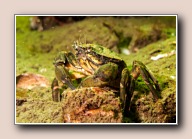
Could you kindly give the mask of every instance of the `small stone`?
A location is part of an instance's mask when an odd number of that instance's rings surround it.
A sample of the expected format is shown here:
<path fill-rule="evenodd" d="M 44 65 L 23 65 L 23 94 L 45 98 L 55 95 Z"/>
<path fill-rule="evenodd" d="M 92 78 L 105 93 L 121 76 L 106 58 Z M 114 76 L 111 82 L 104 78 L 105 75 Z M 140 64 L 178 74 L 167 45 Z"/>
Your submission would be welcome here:
<path fill-rule="evenodd" d="M 49 87 L 49 81 L 43 76 L 38 74 L 26 73 L 24 74 L 18 75 L 16 78 L 16 87 L 18 88 L 29 89 L 29 90 L 34 88 L 35 87 Z"/>

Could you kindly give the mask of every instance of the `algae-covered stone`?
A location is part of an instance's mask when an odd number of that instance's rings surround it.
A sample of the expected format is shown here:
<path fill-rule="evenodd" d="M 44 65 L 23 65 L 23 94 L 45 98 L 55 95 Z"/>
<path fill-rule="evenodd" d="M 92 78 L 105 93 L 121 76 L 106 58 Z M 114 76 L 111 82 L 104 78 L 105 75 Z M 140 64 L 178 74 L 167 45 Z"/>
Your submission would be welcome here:
<path fill-rule="evenodd" d="M 156 102 L 155 103 L 150 95 L 146 96 L 147 95 L 141 95 L 140 98 L 136 99 L 132 102 L 131 109 L 131 113 L 130 117 L 136 122 L 143 123 L 175 123 L 176 121 L 176 98 L 175 93 L 170 92 L 170 95 L 167 96 L 162 99 L 160 99 Z"/>
<path fill-rule="evenodd" d="M 69 123 L 118 123 L 122 122 L 122 111 L 120 105 L 120 101 L 118 97 L 116 97 L 114 93 L 110 91 L 107 91 L 97 87 L 91 87 L 89 88 L 84 88 L 71 91 L 65 91 L 63 94 L 64 99 L 63 100 L 63 104 L 64 122 Z"/>

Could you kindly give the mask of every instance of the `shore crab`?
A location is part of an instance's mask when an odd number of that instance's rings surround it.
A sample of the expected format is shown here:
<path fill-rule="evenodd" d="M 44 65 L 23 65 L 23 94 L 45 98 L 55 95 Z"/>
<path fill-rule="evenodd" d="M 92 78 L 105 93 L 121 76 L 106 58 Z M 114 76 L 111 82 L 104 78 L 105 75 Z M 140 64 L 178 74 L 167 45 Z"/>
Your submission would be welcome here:
<path fill-rule="evenodd" d="M 133 61 L 132 69 L 133 70 L 129 71 L 125 62 L 114 52 L 102 46 L 94 44 L 82 44 L 75 42 L 73 46 L 76 52 L 74 55 L 72 52 L 59 52 L 54 61 L 55 71 L 56 78 L 54 80 L 52 84 L 52 95 L 54 101 L 60 101 L 60 93 L 58 87 L 58 81 L 59 81 L 71 88 L 73 90 L 78 88 L 87 87 L 98 87 L 105 88 L 111 90 L 119 95 L 123 111 L 124 110 L 129 108 L 130 102 L 135 86 L 135 82 L 139 75 L 140 75 L 152 93 L 154 100 L 158 100 L 158 93 L 160 89 L 158 82 L 153 76 L 147 69 L 143 63 L 139 61 Z M 73 84 L 73 80 L 80 80 L 76 86 Z"/>

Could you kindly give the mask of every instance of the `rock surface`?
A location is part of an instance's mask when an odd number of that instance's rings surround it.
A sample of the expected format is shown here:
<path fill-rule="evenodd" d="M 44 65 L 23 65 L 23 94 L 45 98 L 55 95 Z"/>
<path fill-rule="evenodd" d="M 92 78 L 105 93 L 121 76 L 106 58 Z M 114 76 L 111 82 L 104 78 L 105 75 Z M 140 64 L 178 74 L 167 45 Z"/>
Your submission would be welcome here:
<path fill-rule="evenodd" d="M 122 111 L 120 106 L 120 102 L 119 98 L 117 98 L 113 92 L 107 91 L 104 90 L 100 88 L 95 87 L 93 88 L 86 88 L 70 91 L 68 91 L 64 92 L 63 107 L 64 118 L 64 122 L 69 123 L 121 123 L 122 121 Z"/>

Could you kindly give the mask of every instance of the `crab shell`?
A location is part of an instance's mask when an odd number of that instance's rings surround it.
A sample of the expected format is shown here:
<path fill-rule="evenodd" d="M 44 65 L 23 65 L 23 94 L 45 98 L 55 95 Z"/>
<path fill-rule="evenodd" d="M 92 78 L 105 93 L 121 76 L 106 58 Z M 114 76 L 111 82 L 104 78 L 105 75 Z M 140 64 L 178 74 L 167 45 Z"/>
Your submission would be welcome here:
<path fill-rule="evenodd" d="M 93 67 L 95 69 L 97 69 L 102 65 L 110 62 L 118 64 L 121 68 L 126 67 L 126 65 L 124 61 L 120 58 L 118 54 L 114 52 L 107 48 L 101 46 L 97 44 L 82 44 L 74 43 L 74 45 L 73 46 L 76 51 L 76 54 L 75 54 L 80 63 L 85 64 L 86 64 L 88 68 L 88 66 Z"/>

